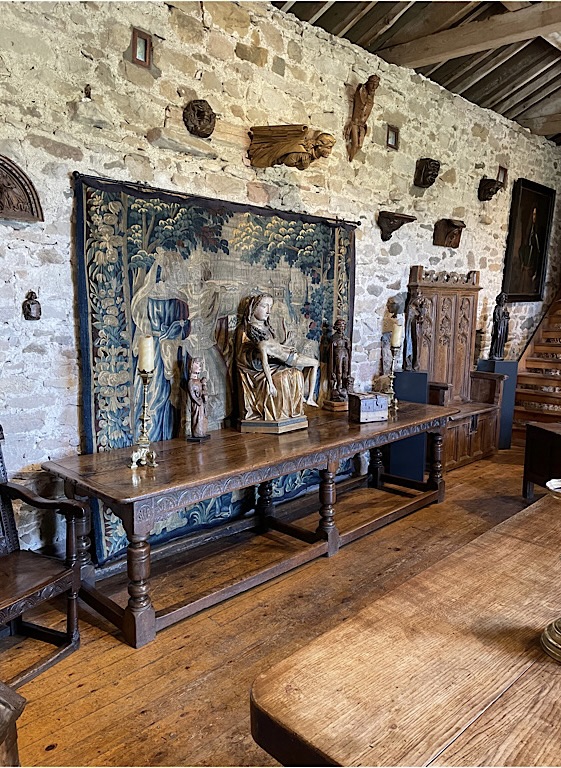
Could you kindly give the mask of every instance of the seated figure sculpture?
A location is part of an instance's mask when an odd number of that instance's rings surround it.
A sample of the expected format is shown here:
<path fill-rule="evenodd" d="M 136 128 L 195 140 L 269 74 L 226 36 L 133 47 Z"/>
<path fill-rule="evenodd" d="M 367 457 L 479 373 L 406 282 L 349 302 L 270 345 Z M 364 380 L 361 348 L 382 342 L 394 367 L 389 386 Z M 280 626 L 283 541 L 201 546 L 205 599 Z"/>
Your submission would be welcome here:
<path fill-rule="evenodd" d="M 273 298 L 268 294 L 264 293 L 246 298 L 241 320 L 236 330 L 235 351 L 239 390 L 239 408 L 241 421 L 260 421 L 279 422 L 304 416 L 304 402 L 310 405 L 317 405 L 314 398 L 319 365 L 316 359 L 299 353 L 288 343 L 282 343 L 277 340 L 270 320 Z"/>

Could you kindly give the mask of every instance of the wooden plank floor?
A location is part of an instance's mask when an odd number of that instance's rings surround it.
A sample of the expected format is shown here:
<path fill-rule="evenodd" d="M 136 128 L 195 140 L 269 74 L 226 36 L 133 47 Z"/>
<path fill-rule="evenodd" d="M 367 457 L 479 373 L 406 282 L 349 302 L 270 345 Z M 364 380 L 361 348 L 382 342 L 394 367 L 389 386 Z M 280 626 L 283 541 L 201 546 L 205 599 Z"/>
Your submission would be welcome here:
<path fill-rule="evenodd" d="M 421 510 L 343 548 L 335 557 L 316 560 L 271 582 L 196 615 L 159 633 L 155 642 L 135 651 L 118 640 L 117 630 L 82 605 L 81 610 L 82 648 L 20 690 L 29 702 L 18 724 L 21 765 L 84 766 L 212 765 L 231 766 L 276 765 L 252 740 L 249 727 L 249 687 L 257 675 L 397 586 L 528 505 L 522 498 L 522 451 L 515 449 L 501 453 L 495 458 L 457 470 L 448 476 L 446 502 Z M 27 640 L 0 654 L 0 680 L 10 675 L 25 655 L 37 653 L 37 644 Z M 163 604 L 177 601 L 176 586 L 162 566 L 164 579 L 153 587 Z M 342 501 L 348 515 L 360 515 L 365 501 L 362 490 L 354 498 Z M 47 618 L 55 624 L 62 617 L 56 603 Z M 113 580 L 114 594 L 122 590 L 117 576 Z M 188 588 L 189 576 L 185 569 L 181 588 Z M 526 765 L 539 764 L 526 752 Z M 209 578 L 221 580 L 219 573 Z"/>

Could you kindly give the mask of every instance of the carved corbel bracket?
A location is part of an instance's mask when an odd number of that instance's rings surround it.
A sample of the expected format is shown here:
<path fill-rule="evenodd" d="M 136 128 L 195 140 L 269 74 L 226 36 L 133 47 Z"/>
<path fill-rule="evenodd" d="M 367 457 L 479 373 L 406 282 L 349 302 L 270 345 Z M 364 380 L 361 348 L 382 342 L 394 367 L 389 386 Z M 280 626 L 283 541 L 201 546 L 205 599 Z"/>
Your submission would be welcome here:
<path fill-rule="evenodd" d="M 0 154 L 0 218 L 30 222 L 44 220 L 42 209 L 37 192 L 32 182 L 22 169 L 8 158 Z"/>
<path fill-rule="evenodd" d="M 421 188 L 427 188 L 433 185 L 437 179 L 440 168 L 440 162 L 431 158 L 422 158 L 417 160 L 416 165 L 414 179 L 414 185 Z"/>
<path fill-rule="evenodd" d="M 382 241 L 386 241 L 390 239 L 394 231 L 395 231 L 405 224 L 415 221 L 417 217 L 401 213 L 385 211 L 379 211 L 378 216 L 378 225 L 382 232 L 381 237 Z"/>
<path fill-rule="evenodd" d="M 441 219 L 436 222 L 434 227 L 433 240 L 434 245 L 452 248 L 456 248 L 460 245 L 461 234 L 466 225 L 463 221 L 452 219 Z"/>
<path fill-rule="evenodd" d="M 490 178 L 481 178 L 478 189 L 478 199 L 481 201 L 489 201 L 504 186 L 503 182 Z"/>

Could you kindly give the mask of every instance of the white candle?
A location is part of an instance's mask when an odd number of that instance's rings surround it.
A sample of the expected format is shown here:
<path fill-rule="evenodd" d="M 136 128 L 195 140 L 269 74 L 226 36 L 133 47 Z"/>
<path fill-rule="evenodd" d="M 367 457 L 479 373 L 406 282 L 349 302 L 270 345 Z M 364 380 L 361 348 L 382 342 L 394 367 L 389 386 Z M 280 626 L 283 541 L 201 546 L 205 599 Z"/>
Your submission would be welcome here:
<path fill-rule="evenodd" d="M 393 327 L 390 343 L 392 347 L 398 347 L 401 345 L 403 334 L 403 328 L 402 324 L 395 320 Z"/>
<path fill-rule="evenodd" d="M 154 370 L 154 362 L 155 358 L 154 341 L 152 336 L 141 336 L 139 342 L 138 366 L 141 371 L 150 372 Z"/>

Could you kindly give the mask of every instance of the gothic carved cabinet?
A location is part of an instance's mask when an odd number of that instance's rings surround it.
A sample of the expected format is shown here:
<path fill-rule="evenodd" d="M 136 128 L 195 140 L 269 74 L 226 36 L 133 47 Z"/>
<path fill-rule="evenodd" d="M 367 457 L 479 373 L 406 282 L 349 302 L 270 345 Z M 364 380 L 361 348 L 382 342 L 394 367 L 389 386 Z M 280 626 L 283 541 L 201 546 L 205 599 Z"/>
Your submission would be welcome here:
<path fill-rule="evenodd" d="M 412 320 L 416 323 L 415 335 L 417 340 L 417 369 L 429 372 L 429 399 L 431 403 L 457 405 L 459 411 L 450 421 L 444 444 L 445 466 L 450 469 L 490 455 L 497 450 L 501 399 L 504 375 L 473 370 L 479 284 L 479 272 L 471 271 L 465 274 L 429 271 L 420 266 L 413 266 L 410 271 L 409 296 L 415 297 L 423 312 Z"/>

